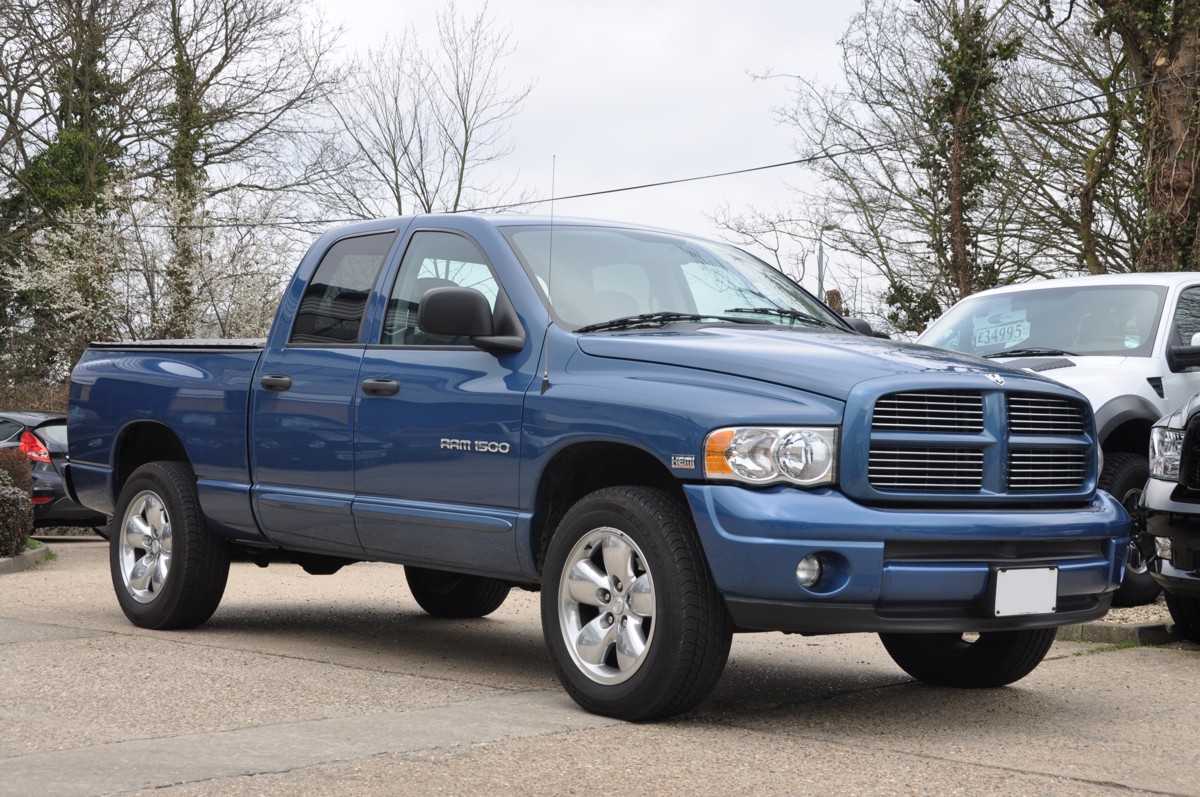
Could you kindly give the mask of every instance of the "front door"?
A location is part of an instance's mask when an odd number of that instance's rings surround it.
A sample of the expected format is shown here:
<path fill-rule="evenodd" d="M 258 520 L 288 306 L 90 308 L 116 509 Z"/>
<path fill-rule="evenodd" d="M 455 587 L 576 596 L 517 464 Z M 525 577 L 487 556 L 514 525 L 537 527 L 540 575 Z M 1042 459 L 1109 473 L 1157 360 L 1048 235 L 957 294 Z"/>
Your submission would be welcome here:
<path fill-rule="evenodd" d="M 422 295 L 433 287 L 456 286 L 478 289 L 494 306 L 502 289 L 482 249 L 468 237 L 447 231 L 423 230 L 412 235 L 390 294 L 386 317 L 378 342 L 367 347 L 360 373 L 355 448 L 355 519 L 366 555 L 414 564 L 472 569 L 520 574 L 515 542 L 523 394 L 533 379 L 534 362 L 529 351 L 493 354 L 474 348 L 468 341 L 427 335 L 416 326 L 416 312 Z"/>

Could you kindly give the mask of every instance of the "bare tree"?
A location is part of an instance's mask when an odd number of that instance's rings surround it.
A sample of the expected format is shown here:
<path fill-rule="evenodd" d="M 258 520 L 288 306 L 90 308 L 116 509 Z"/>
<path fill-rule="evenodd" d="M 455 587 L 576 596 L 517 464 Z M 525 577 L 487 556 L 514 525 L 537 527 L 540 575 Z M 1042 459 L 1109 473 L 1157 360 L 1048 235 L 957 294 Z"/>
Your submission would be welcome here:
<path fill-rule="evenodd" d="M 799 197 L 797 206 L 779 214 L 768 228 L 762 216 L 726 216 L 727 226 L 744 237 L 747 229 L 767 230 L 803 241 L 818 241 L 866 264 L 886 279 L 890 324 L 901 330 L 918 330 L 945 307 L 970 292 L 1011 279 L 1027 270 L 1030 263 L 1012 255 L 999 236 L 1017 210 L 1014 204 L 991 201 L 998 164 L 993 141 L 997 131 L 989 121 L 1002 69 L 1015 53 L 1015 35 L 1003 14 L 1005 2 L 993 9 L 976 0 L 942 0 L 917 4 L 885 0 L 866 3 L 842 39 L 844 87 L 823 88 L 800 76 L 782 76 L 793 81 L 795 104 L 778 110 L 780 121 L 796 129 L 798 154 L 809 159 L 820 183 L 815 196 Z"/>
<path fill-rule="evenodd" d="M 1019 224 L 1009 229 L 1009 245 L 1041 254 L 1040 272 L 1051 273 L 1063 266 L 1090 273 L 1132 270 L 1143 229 L 1142 205 L 1137 200 L 1141 163 L 1137 121 L 1137 95 L 1129 90 L 1132 80 L 1119 44 L 1112 35 L 1096 35 L 1098 15 L 1087 8 L 1077 8 L 1071 17 L 1058 16 L 1056 24 L 1045 24 L 1042 0 L 1016 0 L 1012 6 L 1021 26 L 1024 49 L 997 98 L 997 111 L 1011 120 L 1000 127 L 1002 167 L 998 175 L 1004 194 L 1020 198 Z"/>
<path fill-rule="evenodd" d="M 161 32 L 156 60 L 167 82 L 167 98 L 154 139 L 164 154 L 158 171 L 176 194 L 172 258 L 167 273 L 171 309 L 161 333 L 172 337 L 193 334 L 199 319 L 200 298 L 196 281 L 205 245 L 201 239 L 205 200 L 221 193 L 241 189 L 276 191 L 291 189 L 311 181 L 313 171 L 298 163 L 299 141 L 313 126 L 310 115 L 336 85 L 340 77 L 333 63 L 334 34 L 306 19 L 304 6 L 285 0 L 172 0 L 158 5 L 154 21 Z"/>
<path fill-rule="evenodd" d="M 1200 269 L 1200 235 L 1196 234 L 1200 217 L 1200 3 L 1195 0 L 1094 0 L 1094 6 L 1102 12 L 1097 28 L 1120 38 L 1134 80 L 1143 87 L 1140 95 L 1145 233 L 1137 256 L 1137 268 L 1146 272 Z M 1054 16 L 1050 0 L 1045 0 L 1049 15 Z M 1069 2 L 1068 16 L 1075 3 Z"/>
<path fill-rule="evenodd" d="M 37 378 L 62 371 L 62 359 L 78 352 L 81 341 L 106 336 L 181 336 L 262 328 L 261 286 L 274 286 L 280 263 L 289 264 L 296 253 L 295 241 L 278 242 L 286 227 L 266 226 L 250 231 L 240 226 L 257 219 L 277 226 L 298 215 L 296 190 L 324 172 L 320 146 L 313 143 L 324 98 L 342 76 L 332 59 L 335 36 L 305 3 L 264 0 L 48 0 L 0 4 L 0 293 L 0 326 L 6 375 L 18 364 Z M 226 232 L 241 229 L 236 242 Z"/>
<path fill-rule="evenodd" d="M 4 340 L 6 374 L 20 373 L 23 367 L 40 376 L 56 353 L 47 348 L 48 331 L 61 322 L 43 306 L 46 296 L 20 287 L 25 271 L 39 266 L 30 247 L 63 216 L 85 208 L 99 207 L 109 182 L 132 168 L 141 149 L 135 144 L 149 111 L 136 101 L 152 80 L 152 70 L 137 40 L 140 22 L 150 4 L 148 0 L 49 0 L 37 3 L 0 3 L 0 177 L 0 335 Z M 82 300 L 95 304 L 105 299 L 103 274 L 95 274 L 80 286 Z M 101 333 L 103 325 L 78 330 L 81 335 Z M 77 316 L 74 323 L 79 324 L 92 316 Z M 81 238 L 80 247 L 86 250 L 91 244 Z"/>
<path fill-rule="evenodd" d="M 358 63 L 348 92 L 335 98 L 332 107 L 341 125 L 341 162 L 345 170 L 334 177 L 331 204 L 340 211 L 362 218 L 417 212 L 453 211 L 503 202 L 512 185 L 483 172 L 510 151 L 508 124 L 532 89 L 528 86 L 510 91 L 503 80 L 503 61 L 512 51 L 509 34 L 488 16 L 486 7 L 470 20 L 460 17 L 453 3 L 438 15 L 438 39 L 430 48 L 422 45 L 413 30 L 368 52 Z"/>

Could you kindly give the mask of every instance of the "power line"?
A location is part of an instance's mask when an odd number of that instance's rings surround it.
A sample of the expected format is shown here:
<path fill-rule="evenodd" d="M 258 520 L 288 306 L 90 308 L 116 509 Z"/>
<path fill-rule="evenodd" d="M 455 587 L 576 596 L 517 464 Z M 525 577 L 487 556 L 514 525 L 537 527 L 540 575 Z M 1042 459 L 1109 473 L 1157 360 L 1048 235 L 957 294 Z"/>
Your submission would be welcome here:
<path fill-rule="evenodd" d="M 938 131 L 920 135 L 904 136 L 884 142 L 820 153 L 791 160 L 745 168 L 572 194 L 447 212 L 483 212 L 498 211 L 615 194 L 716 179 L 795 166 L 802 166 L 833 159 L 895 149 L 938 136 Z M 1121 88 L 1114 89 L 961 125 L 950 127 L 950 133 L 975 127 L 1001 123 L 1106 98 L 1200 75 L 1200 68 L 1179 74 L 1163 77 Z M 361 222 L 369 219 L 352 217 L 305 220 L 249 222 L 226 221 L 198 224 L 143 224 L 138 226 L 148 229 L 233 229 L 249 227 L 268 227 L 301 231 L 308 227 Z M 48 218 L 52 224 L 66 226 L 87 226 L 104 223 Z M 9 222 L 24 221 L 23 217 L 0 217 L 0 221 Z"/>
<path fill-rule="evenodd" d="M 905 144 L 916 143 L 937 136 L 937 131 L 920 135 L 902 137 L 886 142 L 822 153 L 782 162 L 748 168 L 662 181 L 556 197 L 474 209 L 481 211 L 499 210 L 537 204 L 548 201 L 564 201 L 726 177 L 792 166 L 800 166 L 847 156 L 867 154 L 883 150 L 896 149 Z M 1200 74 L 1200 68 L 1176 75 L 1159 78 L 1130 86 L 1106 91 L 995 117 L 949 128 L 951 132 L 1005 122 L 1074 105 L 1141 90 L 1163 83 L 1180 80 Z"/>

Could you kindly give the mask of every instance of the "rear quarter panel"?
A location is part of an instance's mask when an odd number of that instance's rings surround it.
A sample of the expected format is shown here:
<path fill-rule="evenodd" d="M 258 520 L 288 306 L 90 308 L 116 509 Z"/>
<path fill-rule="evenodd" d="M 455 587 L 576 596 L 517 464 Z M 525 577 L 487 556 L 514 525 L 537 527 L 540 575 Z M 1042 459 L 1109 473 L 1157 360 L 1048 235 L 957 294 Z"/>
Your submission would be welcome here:
<path fill-rule="evenodd" d="M 197 476 L 203 505 L 214 521 L 227 514 L 236 527 L 254 528 L 248 497 L 250 479 L 247 440 L 247 413 L 249 388 L 262 347 L 254 340 L 201 345 L 144 343 L 125 347 L 95 346 L 87 350 L 73 372 L 70 389 L 69 448 L 73 489 L 81 504 L 106 514 L 112 513 L 118 488 L 113 479 L 125 438 L 132 429 L 149 424 L 159 427 L 165 439 L 173 434 L 182 445 Z"/>

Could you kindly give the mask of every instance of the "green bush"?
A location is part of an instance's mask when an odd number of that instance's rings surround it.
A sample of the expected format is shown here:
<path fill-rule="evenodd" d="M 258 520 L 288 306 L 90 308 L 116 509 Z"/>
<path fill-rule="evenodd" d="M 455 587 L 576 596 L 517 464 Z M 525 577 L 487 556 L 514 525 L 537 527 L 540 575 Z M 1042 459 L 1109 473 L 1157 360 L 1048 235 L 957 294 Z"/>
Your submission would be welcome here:
<path fill-rule="evenodd" d="M 32 488 L 32 464 L 29 458 L 16 447 L 0 449 L 0 471 L 6 472 L 10 479 L 10 486 L 24 490 L 28 495 Z"/>
<path fill-rule="evenodd" d="M 12 557 L 24 551 L 26 542 L 33 529 L 33 506 L 28 492 L 12 486 L 0 486 L 0 557 Z"/>
<path fill-rule="evenodd" d="M 26 542 L 33 529 L 34 513 L 31 498 L 31 468 L 29 459 L 16 448 L 0 449 L 0 557 L 12 557 L 24 551 Z"/>

